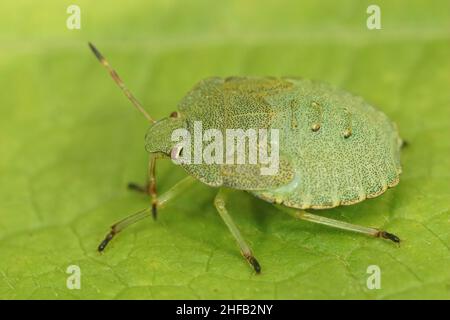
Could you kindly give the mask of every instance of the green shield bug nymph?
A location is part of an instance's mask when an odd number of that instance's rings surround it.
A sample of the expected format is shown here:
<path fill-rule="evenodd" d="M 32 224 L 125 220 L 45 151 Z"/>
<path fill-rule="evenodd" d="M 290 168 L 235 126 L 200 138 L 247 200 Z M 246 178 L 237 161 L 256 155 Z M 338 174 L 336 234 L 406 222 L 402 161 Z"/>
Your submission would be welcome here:
<path fill-rule="evenodd" d="M 402 143 L 394 123 L 384 114 L 367 103 L 362 99 L 323 83 L 293 78 L 248 77 L 210 78 L 201 81 L 180 101 L 179 108 L 168 117 L 158 121 L 153 120 L 125 86 L 117 74 L 94 46 L 89 44 L 90 48 L 133 104 L 151 123 L 146 135 L 146 149 L 149 153 L 149 181 L 146 187 L 130 184 L 131 188 L 149 193 L 151 200 L 151 206 L 116 223 L 97 249 L 102 252 L 110 240 L 118 233 L 135 222 L 150 216 L 156 218 L 157 210 L 183 192 L 195 180 L 219 189 L 214 202 L 218 212 L 236 240 L 242 254 L 258 274 L 262 269 L 226 209 L 227 188 L 244 190 L 259 198 L 274 204 L 296 218 L 390 240 L 397 243 L 401 240 L 395 235 L 378 229 L 360 226 L 316 215 L 304 210 L 332 208 L 341 205 L 350 205 L 378 196 L 398 183 L 401 171 L 400 154 Z M 278 139 L 272 151 L 277 149 L 279 154 L 277 171 L 273 174 L 261 175 L 262 164 L 246 163 L 233 164 L 227 162 L 199 163 L 178 162 L 189 175 L 163 194 L 157 197 L 155 175 L 155 163 L 158 158 L 168 158 L 177 159 L 183 155 L 195 153 L 194 146 L 181 146 L 173 140 L 173 133 L 181 129 L 194 134 L 196 122 L 201 122 L 204 130 L 214 129 L 220 133 L 235 128 L 246 130 L 277 130 Z M 247 154 L 250 148 L 243 148 Z"/>

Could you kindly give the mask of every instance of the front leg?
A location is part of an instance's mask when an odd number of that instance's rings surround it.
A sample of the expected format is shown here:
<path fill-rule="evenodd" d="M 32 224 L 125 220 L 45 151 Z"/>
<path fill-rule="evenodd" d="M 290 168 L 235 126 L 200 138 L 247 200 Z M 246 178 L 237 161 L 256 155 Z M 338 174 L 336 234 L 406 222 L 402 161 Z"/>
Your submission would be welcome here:
<path fill-rule="evenodd" d="M 148 183 L 144 186 L 134 183 L 129 183 L 128 188 L 132 190 L 148 194 L 151 198 L 152 207 L 152 215 L 155 220 L 157 216 L 157 211 L 158 203 L 156 187 L 156 174 L 155 170 L 157 155 L 151 154 L 149 159 L 148 168 Z"/>
<path fill-rule="evenodd" d="M 100 244 L 98 248 L 99 252 L 103 251 L 107 245 L 113 238 L 116 234 L 122 231 L 126 228 L 147 217 L 151 215 L 153 216 L 153 210 L 149 207 L 125 218 L 112 226 L 111 225 L 111 230 Z M 188 176 L 176 184 L 170 189 L 159 197 L 158 208 L 163 208 L 166 204 L 168 202 L 187 190 L 189 187 L 195 180 L 192 176 Z"/>

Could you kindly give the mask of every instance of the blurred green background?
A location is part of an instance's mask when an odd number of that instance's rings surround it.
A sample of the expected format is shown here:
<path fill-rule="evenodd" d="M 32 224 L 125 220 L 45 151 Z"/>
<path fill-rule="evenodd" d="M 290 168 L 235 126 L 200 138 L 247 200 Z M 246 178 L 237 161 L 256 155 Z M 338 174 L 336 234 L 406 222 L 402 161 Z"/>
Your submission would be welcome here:
<path fill-rule="evenodd" d="M 0 236 L 0 299 L 75 298 L 215 298 L 343 299 L 450 298 L 450 125 L 450 1 L 440 1 L 241 1 L 39 1 L 7 0 L 0 4 Z M 87 41 L 94 42 L 153 116 L 159 119 L 176 109 L 177 102 L 200 79 L 210 76 L 247 75 L 298 76 L 326 81 L 362 96 L 382 110 L 398 124 L 401 134 L 410 144 L 402 156 L 404 171 L 399 185 L 382 196 L 353 206 L 321 211 L 323 215 L 359 224 L 387 228 L 405 240 L 400 247 L 359 235 L 294 220 L 270 205 L 241 192 L 232 194 L 229 210 L 263 266 L 263 274 L 256 276 L 241 257 L 232 238 L 211 203 L 216 191 L 199 183 L 161 212 L 158 221 L 144 221 L 119 235 L 101 256 L 95 249 L 113 222 L 148 205 L 148 198 L 125 189 L 128 181 L 145 182 L 147 157 L 144 148 L 145 121 L 132 107 L 88 50 Z M 158 167 L 158 188 L 162 193 L 185 175 L 168 161 Z M 381 7 L 382 30 L 366 29 L 367 6 L 374 3 Z M 382 269 L 381 290 L 369 290 L 366 285 L 368 265 L 378 265 Z M 66 29 L 67 8 L 72 3 L 81 7 L 81 30 Z M 81 290 L 68 290 L 66 269 L 70 264 L 81 267 Z"/>

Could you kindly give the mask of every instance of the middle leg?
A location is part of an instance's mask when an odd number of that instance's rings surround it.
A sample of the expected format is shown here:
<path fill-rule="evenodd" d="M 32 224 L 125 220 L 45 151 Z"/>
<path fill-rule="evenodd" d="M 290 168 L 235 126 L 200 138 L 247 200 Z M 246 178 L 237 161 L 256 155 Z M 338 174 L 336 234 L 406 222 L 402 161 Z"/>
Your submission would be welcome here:
<path fill-rule="evenodd" d="M 232 219 L 227 210 L 225 205 L 226 203 L 226 197 L 224 189 L 220 189 L 214 201 L 215 206 L 218 212 L 230 231 L 237 242 L 242 254 L 244 257 L 254 269 L 256 273 L 260 273 L 261 268 L 258 262 L 254 256 L 251 249 L 242 236 L 239 230 Z"/>

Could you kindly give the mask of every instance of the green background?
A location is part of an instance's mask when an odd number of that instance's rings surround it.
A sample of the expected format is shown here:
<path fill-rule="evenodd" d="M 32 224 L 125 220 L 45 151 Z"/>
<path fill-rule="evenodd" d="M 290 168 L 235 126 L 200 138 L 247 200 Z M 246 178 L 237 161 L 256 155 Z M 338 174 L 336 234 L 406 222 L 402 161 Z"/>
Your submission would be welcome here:
<path fill-rule="evenodd" d="M 47 298 L 287 298 L 342 298 L 347 299 L 450 298 L 450 127 L 450 1 L 444 1 L 188 1 L 35 1 L 7 0 L 0 3 L 0 266 L 0 299 Z M 214 190 L 198 183 L 161 212 L 158 221 L 146 220 L 120 234 L 101 256 L 95 249 L 113 222 L 148 205 L 147 197 L 126 190 L 128 181 L 145 182 L 147 157 L 144 147 L 145 121 L 131 106 L 88 50 L 87 41 L 95 42 L 153 117 L 160 118 L 175 110 L 178 101 L 199 80 L 208 76 L 247 75 L 300 76 L 329 82 L 362 96 L 382 110 L 398 124 L 401 134 L 410 144 L 402 154 L 403 174 L 399 185 L 382 196 L 353 206 L 321 211 L 323 215 L 362 225 L 383 227 L 397 234 L 404 240 L 400 247 L 384 241 L 295 220 L 267 204 L 242 192 L 232 193 L 229 210 L 263 266 L 262 275 L 255 275 L 239 254 L 233 239 L 213 207 Z M 168 161 L 158 166 L 158 188 L 161 193 L 185 175 Z M 373 2 L 381 7 L 382 31 L 366 29 L 367 6 Z M 66 285 L 66 268 L 73 263 L 81 268 L 81 290 L 67 290 Z M 67 6 L 73 3 L 81 7 L 81 30 L 66 29 Z M 366 267 L 374 264 L 381 268 L 381 290 L 368 290 Z"/>

